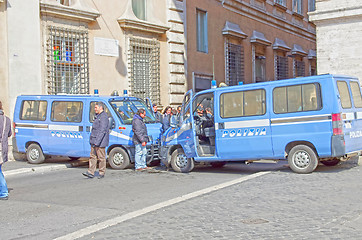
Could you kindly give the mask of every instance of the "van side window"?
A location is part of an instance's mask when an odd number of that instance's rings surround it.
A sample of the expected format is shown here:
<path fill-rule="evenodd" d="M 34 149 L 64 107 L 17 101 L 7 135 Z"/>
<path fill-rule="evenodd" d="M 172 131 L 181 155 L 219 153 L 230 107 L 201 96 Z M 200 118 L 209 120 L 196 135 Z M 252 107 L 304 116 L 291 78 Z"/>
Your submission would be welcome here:
<path fill-rule="evenodd" d="M 40 121 L 44 121 L 46 120 L 47 102 L 47 101 L 27 100 L 22 102 L 21 112 L 20 117 L 21 120 L 27 120 Z"/>
<path fill-rule="evenodd" d="M 322 105 L 321 98 L 320 88 L 319 84 L 315 84 L 306 84 L 290 86 L 274 88 L 273 93 L 273 103 L 274 113 L 280 114 L 283 113 L 299 112 L 306 111 L 312 111 L 320 109 Z"/>
<path fill-rule="evenodd" d="M 337 85 L 340 96 L 342 108 L 346 109 L 347 108 L 351 108 L 352 106 L 351 102 L 351 98 L 348 87 L 347 82 L 343 81 L 337 81 Z"/>
<path fill-rule="evenodd" d="M 82 120 L 83 104 L 82 102 L 68 101 L 54 101 L 52 104 L 51 117 L 51 121 L 56 122 L 81 122 Z"/>
<path fill-rule="evenodd" d="M 94 122 L 95 112 L 95 104 L 98 102 L 92 102 L 91 101 L 90 106 L 89 120 L 92 124 Z M 108 108 L 106 107 L 108 106 L 103 106 L 105 107 L 104 111 L 107 113 L 108 117 L 112 117 L 112 116 Z M 121 116 L 123 120 L 123 115 L 121 115 Z"/>
<path fill-rule="evenodd" d="M 362 98 L 359 84 L 356 82 L 350 82 L 350 85 L 353 99 L 354 105 L 354 106 L 358 108 L 362 108 Z"/>
<path fill-rule="evenodd" d="M 221 118 L 227 118 L 249 116 L 264 115 L 266 111 L 265 96 L 265 89 L 259 89 L 257 90 L 243 91 L 237 92 L 233 92 L 221 94 L 220 99 L 220 114 Z"/>

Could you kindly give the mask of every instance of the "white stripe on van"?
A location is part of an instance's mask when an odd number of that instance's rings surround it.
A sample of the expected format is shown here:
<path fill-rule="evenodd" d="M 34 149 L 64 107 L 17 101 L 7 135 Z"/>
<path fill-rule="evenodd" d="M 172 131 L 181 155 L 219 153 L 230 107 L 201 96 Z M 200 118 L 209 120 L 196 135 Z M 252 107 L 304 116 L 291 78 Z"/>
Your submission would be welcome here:
<path fill-rule="evenodd" d="M 79 131 L 79 126 L 69 125 L 49 125 L 48 129 L 50 130 L 63 131 Z"/>
<path fill-rule="evenodd" d="M 294 117 L 277 118 L 270 119 L 272 120 L 270 121 L 281 120 L 288 120 L 295 119 L 310 118 L 320 117 L 324 117 L 328 116 L 327 117 L 331 116 L 331 114 L 325 114 L 321 115 L 306 115 Z"/>
<path fill-rule="evenodd" d="M 110 135 L 120 138 L 127 140 L 131 140 L 132 139 L 128 136 L 124 134 L 118 133 L 117 132 L 112 130 L 110 133 Z"/>
<path fill-rule="evenodd" d="M 270 125 L 269 120 L 270 119 L 262 119 L 258 120 L 252 120 L 240 121 L 226 122 L 224 123 L 225 127 L 225 129 L 240 128 L 255 127 L 259 127 L 268 126 Z"/>
<path fill-rule="evenodd" d="M 362 119 L 362 112 L 356 112 L 356 118 L 358 119 Z"/>
<path fill-rule="evenodd" d="M 342 113 L 343 120 L 354 120 L 355 119 L 354 114 L 355 113 Z"/>
<path fill-rule="evenodd" d="M 323 120 L 313 121 L 309 121 L 293 122 L 289 122 L 277 123 L 273 123 L 272 126 L 290 125 L 297 124 L 303 124 L 314 123 L 312 124 L 317 123 L 325 122 L 329 122 L 333 121 L 329 119 L 327 120 Z"/>

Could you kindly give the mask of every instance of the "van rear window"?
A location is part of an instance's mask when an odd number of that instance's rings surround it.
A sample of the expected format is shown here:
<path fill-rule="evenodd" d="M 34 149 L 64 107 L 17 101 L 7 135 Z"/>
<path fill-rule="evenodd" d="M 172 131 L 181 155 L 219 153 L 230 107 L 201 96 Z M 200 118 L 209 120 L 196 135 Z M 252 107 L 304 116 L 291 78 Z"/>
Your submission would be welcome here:
<path fill-rule="evenodd" d="M 362 98 L 359 84 L 356 82 L 350 82 L 350 85 L 353 99 L 354 105 L 354 106 L 358 108 L 362 108 Z"/>
<path fill-rule="evenodd" d="M 299 112 L 308 111 L 312 111 L 321 109 L 322 105 L 320 90 L 320 86 L 316 82 L 311 84 L 305 84 L 275 88 L 273 91 L 273 103 L 274 113 L 280 114 L 283 113 Z"/>
<path fill-rule="evenodd" d="M 21 112 L 20 117 L 21 120 L 27 120 L 40 121 L 44 121 L 46 120 L 47 102 L 48 101 L 28 100 L 27 100 L 22 102 Z"/>
<path fill-rule="evenodd" d="M 350 108 L 352 107 L 351 98 L 348 87 L 347 82 L 343 81 L 337 81 L 337 85 L 340 96 L 342 108 L 347 109 L 345 108 Z"/>
<path fill-rule="evenodd" d="M 264 89 L 260 89 L 256 90 L 244 91 L 225 93 L 220 96 L 220 116 L 223 118 L 231 118 L 236 117 L 251 116 L 264 115 L 266 111 L 266 107 L 265 98 L 266 94 Z"/>
<path fill-rule="evenodd" d="M 82 120 L 83 104 L 82 102 L 68 101 L 54 101 L 52 104 L 51 117 L 51 121 L 56 122 L 81 122 Z"/>

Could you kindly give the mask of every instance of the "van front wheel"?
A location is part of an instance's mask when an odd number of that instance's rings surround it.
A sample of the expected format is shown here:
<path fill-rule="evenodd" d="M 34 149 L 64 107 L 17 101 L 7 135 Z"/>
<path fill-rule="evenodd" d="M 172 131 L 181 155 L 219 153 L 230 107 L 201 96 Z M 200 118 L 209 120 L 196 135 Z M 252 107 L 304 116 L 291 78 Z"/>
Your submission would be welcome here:
<path fill-rule="evenodd" d="M 171 158 L 171 165 L 173 170 L 177 172 L 187 173 L 188 172 L 192 171 L 194 167 L 194 162 L 192 158 L 187 158 L 187 157 L 184 152 L 183 149 L 179 148 L 172 153 Z"/>
<path fill-rule="evenodd" d="M 41 148 L 38 144 L 37 144 L 34 143 L 29 145 L 26 151 L 26 157 L 28 162 L 32 164 L 39 164 L 44 162 L 45 158 L 45 157 Z"/>
<path fill-rule="evenodd" d="M 318 165 L 318 158 L 314 150 L 311 148 L 305 145 L 297 145 L 292 148 L 288 155 L 288 162 L 290 167 L 294 172 L 299 173 L 305 174 L 310 173 L 314 171 Z"/>
<path fill-rule="evenodd" d="M 130 160 L 128 155 L 124 149 L 120 147 L 114 147 L 110 152 L 109 157 L 109 161 L 108 161 L 110 165 L 113 169 L 124 169 L 130 166 Z"/>

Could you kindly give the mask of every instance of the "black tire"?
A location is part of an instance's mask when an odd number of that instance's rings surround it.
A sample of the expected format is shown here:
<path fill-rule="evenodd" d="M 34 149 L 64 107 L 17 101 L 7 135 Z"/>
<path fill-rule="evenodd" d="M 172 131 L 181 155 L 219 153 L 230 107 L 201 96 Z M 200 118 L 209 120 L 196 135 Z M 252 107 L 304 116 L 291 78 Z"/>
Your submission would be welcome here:
<path fill-rule="evenodd" d="M 125 169 L 129 167 L 130 165 L 130 161 L 129 157 L 127 153 L 123 148 L 119 147 L 116 147 L 112 149 L 109 155 L 109 157 L 108 161 L 110 165 L 113 169 Z"/>
<path fill-rule="evenodd" d="M 73 160 L 71 161 L 79 160 L 81 158 L 79 157 L 69 157 L 69 159 Z"/>
<path fill-rule="evenodd" d="M 41 148 L 38 144 L 37 144 L 34 143 L 29 145 L 26 151 L 26 157 L 28 162 L 32 164 L 39 164 L 44 162 L 45 158 L 45 157 Z"/>
<path fill-rule="evenodd" d="M 171 156 L 171 166 L 174 171 L 179 172 L 185 173 L 190 172 L 193 170 L 194 166 L 194 162 L 192 158 L 187 158 L 183 150 L 184 149 L 179 148 L 174 151 L 173 152 Z"/>
<path fill-rule="evenodd" d="M 225 162 L 212 162 L 210 163 L 213 168 L 221 168 L 227 163 Z"/>
<path fill-rule="evenodd" d="M 336 158 L 334 158 L 330 160 L 321 161 L 321 163 L 325 165 L 326 166 L 334 166 L 340 163 L 340 160 Z"/>
<path fill-rule="evenodd" d="M 314 150 L 308 146 L 304 145 L 297 145 L 292 148 L 288 155 L 288 162 L 290 167 L 294 172 L 304 174 L 310 173 L 314 171 L 318 165 L 318 158 Z"/>

